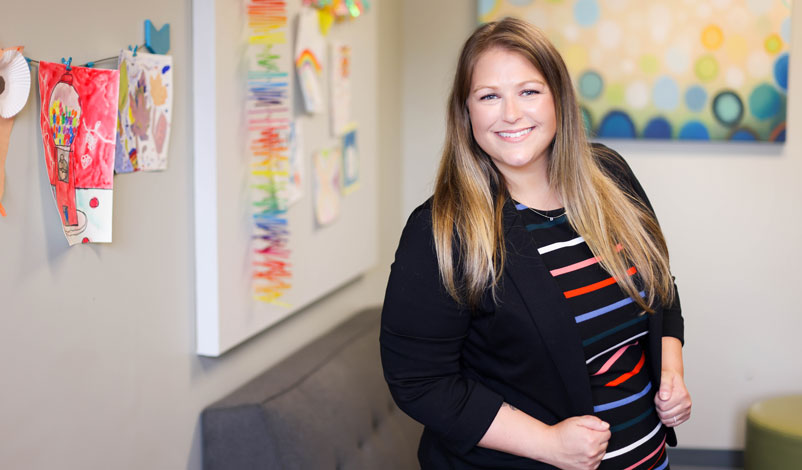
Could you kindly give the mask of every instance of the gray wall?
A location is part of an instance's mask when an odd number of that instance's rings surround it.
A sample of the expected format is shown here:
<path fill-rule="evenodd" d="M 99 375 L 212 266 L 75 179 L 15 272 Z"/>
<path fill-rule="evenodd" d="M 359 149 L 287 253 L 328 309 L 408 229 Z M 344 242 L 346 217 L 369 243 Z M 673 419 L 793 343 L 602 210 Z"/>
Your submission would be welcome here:
<path fill-rule="evenodd" d="M 802 340 L 802 309 L 797 298 L 802 284 L 802 271 L 797 267 L 802 259 L 802 183 L 802 62 L 802 8 L 794 7 L 792 13 L 793 37 L 788 110 L 788 140 L 784 146 L 716 143 L 701 144 L 606 141 L 628 159 L 654 204 L 667 238 L 686 316 L 686 379 L 695 403 L 692 420 L 678 429 L 681 447 L 734 449 L 743 447 L 744 413 L 751 402 L 770 395 L 802 391 Z M 403 149 L 403 213 L 407 213 L 429 195 L 445 129 L 444 108 L 460 46 L 475 26 L 475 3 L 462 0 L 406 0 L 402 28 L 404 64 Z"/>
<path fill-rule="evenodd" d="M 357 308 L 380 303 L 400 223 L 400 156 L 398 132 L 398 84 L 397 39 L 399 6 L 391 1 L 371 0 L 372 11 L 359 21 L 370 22 L 376 54 L 363 60 L 375 62 L 380 81 L 397 88 L 372 87 L 379 141 L 363 151 L 379 152 L 380 215 L 376 223 L 382 227 L 378 268 L 218 359 L 201 359 L 194 354 L 194 272 L 190 66 L 190 0 L 141 0 L 135 4 L 114 0 L 79 0 L 68 5 L 52 0 L 18 3 L 0 15 L 0 48 L 23 43 L 28 56 L 53 62 L 72 54 L 75 63 L 116 55 L 116 49 L 143 39 L 143 20 L 171 24 L 176 90 L 169 171 L 161 173 L 126 175 L 115 178 L 114 244 L 67 247 L 47 181 L 38 122 L 38 90 L 34 88 L 28 104 L 16 120 L 8 159 L 6 194 L 3 201 L 9 215 L 0 221 L 0 355 L 5 360 L 0 371 L 0 469 L 200 469 L 199 412 L 206 406 L 350 316 Z"/>

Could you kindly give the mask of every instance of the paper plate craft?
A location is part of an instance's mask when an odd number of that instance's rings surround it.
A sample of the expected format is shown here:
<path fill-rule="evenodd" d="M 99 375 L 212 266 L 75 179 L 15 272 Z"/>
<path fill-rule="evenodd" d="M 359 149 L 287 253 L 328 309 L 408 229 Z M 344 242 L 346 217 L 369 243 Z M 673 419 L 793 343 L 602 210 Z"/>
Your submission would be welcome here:
<path fill-rule="evenodd" d="M 5 172 L 4 168 L 10 140 L 10 135 L 13 125 L 14 117 L 26 104 L 30 88 L 30 71 L 27 63 L 22 53 L 22 47 L 13 47 L 15 48 L 0 49 L 0 202 L 4 194 Z M 0 203 L 0 215 L 6 217 L 5 207 Z"/>
<path fill-rule="evenodd" d="M 172 57 L 124 50 L 120 53 L 119 66 L 120 73 L 117 134 L 115 146 L 115 164 L 114 168 L 117 173 L 127 173 L 135 171 L 153 171 L 166 169 L 172 114 L 173 88 L 172 71 Z"/>
<path fill-rule="evenodd" d="M 117 123 L 119 71 L 79 67 L 68 68 L 61 64 L 39 62 L 39 85 L 41 104 L 40 120 L 47 171 L 65 235 L 70 245 L 93 242 L 112 242 L 112 198 L 115 145 L 115 130 Z"/>
<path fill-rule="evenodd" d="M 31 83 L 30 71 L 27 62 L 21 52 L 21 47 L 1 50 L 0 48 L 0 117 L 5 118 L 10 118 L 14 116 L 23 108 L 27 101 Z"/>

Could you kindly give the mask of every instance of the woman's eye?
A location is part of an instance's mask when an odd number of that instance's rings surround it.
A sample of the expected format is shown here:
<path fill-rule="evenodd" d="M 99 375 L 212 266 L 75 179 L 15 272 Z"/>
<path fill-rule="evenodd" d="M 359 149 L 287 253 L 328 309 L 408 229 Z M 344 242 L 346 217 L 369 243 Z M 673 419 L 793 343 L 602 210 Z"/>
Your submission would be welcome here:
<path fill-rule="evenodd" d="M 529 96 L 538 94 L 542 93 L 538 90 L 524 90 L 522 93 L 523 96 Z"/>
<path fill-rule="evenodd" d="M 480 100 L 489 100 L 497 98 L 497 95 L 495 94 L 488 94 L 480 97 Z"/>

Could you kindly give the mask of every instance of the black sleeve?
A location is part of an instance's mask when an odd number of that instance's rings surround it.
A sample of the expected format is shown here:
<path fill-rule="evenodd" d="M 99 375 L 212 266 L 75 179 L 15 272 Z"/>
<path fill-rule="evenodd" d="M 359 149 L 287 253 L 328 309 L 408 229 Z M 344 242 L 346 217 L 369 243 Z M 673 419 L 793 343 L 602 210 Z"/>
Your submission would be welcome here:
<path fill-rule="evenodd" d="M 440 436 L 445 443 L 459 453 L 467 453 L 479 442 L 494 419 L 503 401 L 502 397 L 476 381 L 464 377 L 461 368 L 461 351 L 471 325 L 471 312 L 459 307 L 447 293 L 440 280 L 432 233 L 431 211 L 425 204 L 411 215 L 403 232 L 391 271 L 383 307 L 380 338 L 382 363 L 385 377 L 394 400 L 402 410 Z"/>
<path fill-rule="evenodd" d="M 620 154 L 601 144 L 593 143 L 593 152 L 600 162 L 602 167 L 613 180 L 624 190 L 641 202 L 656 216 L 655 212 L 644 190 L 628 164 Z M 663 306 L 663 336 L 677 337 L 684 345 L 684 324 L 679 295 L 676 285 L 674 283 L 674 302 L 669 306 Z"/>

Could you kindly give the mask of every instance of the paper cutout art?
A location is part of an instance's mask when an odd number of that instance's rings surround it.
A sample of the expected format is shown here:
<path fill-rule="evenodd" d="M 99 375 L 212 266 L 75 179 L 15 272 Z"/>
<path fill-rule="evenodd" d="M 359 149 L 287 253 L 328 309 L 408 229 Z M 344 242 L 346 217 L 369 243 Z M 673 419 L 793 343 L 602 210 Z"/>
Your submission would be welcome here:
<path fill-rule="evenodd" d="M 324 104 L 321 80 L 323 72 L 322 58 L 325 51 L 324 41 L 316 26 L 316 15 L 315 10 L 304 7 L 299 15 L 295 54 L 295 66 L 306 112 L 313 114 L 324 112 Z"/>
<path fill-rule="evenodd" d="M 332 24 L 335 20 L 339 22 L 348 19 L 353 19 L 358 17 L 365 13 L 369 7 L 368 0 L 303 0 L 303 6 L 318 8 L 319 16 L 320 30 L 323 35 L 327 35 Z"/>
<path fill-rule="evenodd" d="M 30 89 L 30 71 L 27 63 L 22 53 L 22 46 L 12 48 L 0 49 L 0 216 L 6 217 L 6 212 L 2 203 L 5 181 L 5 164 L 15 115 L 22 109 L 27 101 Z"/>
<path fill-rule="evenodd" d="M 342 169 L 343 175 L 342 179 L 343 183 L 343 194 L 348 194 L 359 188 L 359 179 L 360 167 L 358 155 L 357 140 L 357 133 L 356 126 L 352 125 L 348 131 L 344 135 L 342 139 L 342 153 L 343 167 Z"/>
<path fill-rule="evenodd" d="M 332 135 L 339 136 L 344 132 L 350 121 L 351 95 L 351 49 L 350 45 L 339 43 L 332 43 L 330 49 L 330 56 L 331 60 L 330 64 L 331 86 L 330 99 L 331 103 L 330 110 L 330 123 Z"/>
<path fill-rule="evenodd" d="M 169 23 L 164 24 L 161 29 L 156 29 L 151 21 L 149 19 L 144 21 L 145 35 L 145 46 L 151 53 L 158 54 L 167 54 L 170 49 L 170 27 Z"/>
<path fill-rule="evenodd" d="M 303 134 L 301 122 L 298 119 L 291 123 L 289 138 L 289 150 L 288 173 L 284 197 L 289 207 L 302 198 L 303 194 L 303 182 L 305 179 L 305 174 L 303 157 L 304 153 L 303 148 Z"/>
<path fill-rule="evenodd" d="M 316 221 L 319 227 L 333 223 L 339 215 L 341 202 L 340 187 L 341 170 L 342 161 L 340 148 L 320 150 L 314 154 L 314 169 L 313 173 L 314 185 L 314 201 Z"/>
<path fill-rule="evenodd" d="M 288 158 L 291 137 L 292 107 L 290 76 L 294 56 L 288 45 L 286 3 L 282 0 L 249 0 L 246 4 L 248 15 L 248 46 L 245 52 L 245 59 L 248 65 L 245 113 L 247 117 L 249 158 L 251 166 L 249 182 L 252 205 L 251 261 L 252 267 L 252 293 L 255 300 L 283 307 L 291 307 L 282 298 L 292 286 L 286 194 Z"/>
<path fill-rule="evenodd" d="M 102 242 L 112 242 L 112 196 L 119 75 L 118 71 L 79 67 L 69 69 L 61 64 L 39 62 L 39 84 L 41 104 L 41 115 L 40 119 L 47 170 L 66 238 L 71 246 L 77 243 Z"/>
<path fill-rule="evenodd" d="M 115 172 L 120 173 L 127 173 L 135 171 L 154 171 L 166 169 L 172 116 L 173 89 L 172 68 L 172 57 L 122 50 L 119 59 L 119 69 L 120 73 L 117 134 L 115 153 Z"/>

